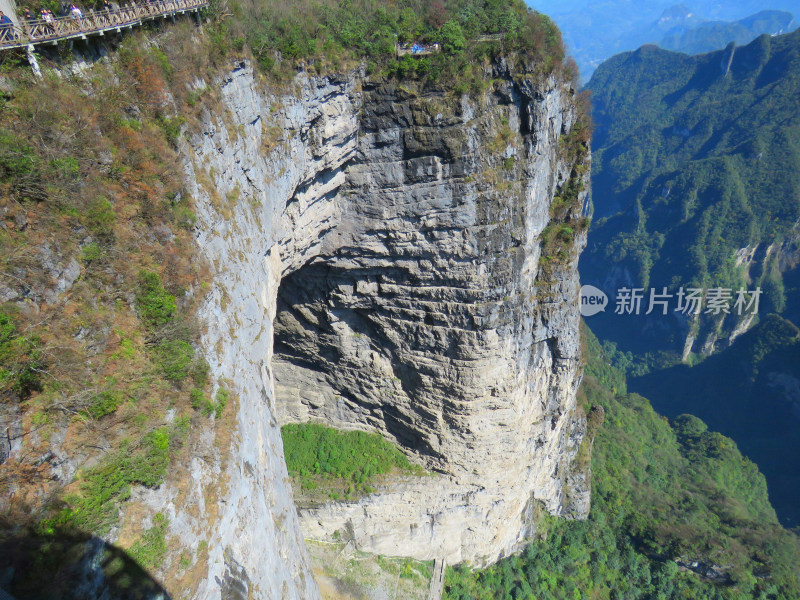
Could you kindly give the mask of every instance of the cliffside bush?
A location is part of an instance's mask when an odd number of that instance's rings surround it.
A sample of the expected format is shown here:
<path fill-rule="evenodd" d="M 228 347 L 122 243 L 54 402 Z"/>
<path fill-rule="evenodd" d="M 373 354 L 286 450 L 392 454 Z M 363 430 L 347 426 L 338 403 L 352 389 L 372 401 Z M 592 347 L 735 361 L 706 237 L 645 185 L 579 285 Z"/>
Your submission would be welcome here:
<path fill-rule="evenodd" d="M 174 317 L 177 310 L 176 297 L 166 291 L 158 274 L 154 272 L 144 270 L 139 273 L 138 283 L 139 285 L 136 296 L 138 308 L 146 324 L 152 327 L 166 324 Z"/>
<path fill-rule="evenodd" d="M 154 522 L 153 526 L 144 532 L 141 538 L 134 543 L 130 548 L 130 554 L 131 558 L 144 568 L 150 570 L 158 568 L 163 561 L 166 554 L 167 548 L 165 537 L 167 528 L 169 521 L 162 513 L 157 513 L 154 517 Z"/>
<path fill-rule="evenodd" d="M 38 527 L 41 533 L 52 534 L 59 530 L 71 532 L 91 532 L 103 535 L 116 523 L 121 503 L 129 498 L 131 485 L 138 484 L 149 487 L 156 487 L 162 483 L 169 463 L 170 431 L 167 427 L 161 427 L 147 434 L 137 446 L 124 439 L 118 451 L 108 456 L 98 465 L 79 477 L 79 492 L 63 497 L 64 507 L 56 515 L 41 522 Z"/>
<path fill-rule="evenodd" d="M 10 316 L 0 312 L 0 399 L 5 401 L 12 396 L 23 400 L 34 392 L 41 390 L 41 373 L 46 367 L 41 347 L 41 341 L 35 336 L 26 335 L 18 331 L 17 327 Z"/>

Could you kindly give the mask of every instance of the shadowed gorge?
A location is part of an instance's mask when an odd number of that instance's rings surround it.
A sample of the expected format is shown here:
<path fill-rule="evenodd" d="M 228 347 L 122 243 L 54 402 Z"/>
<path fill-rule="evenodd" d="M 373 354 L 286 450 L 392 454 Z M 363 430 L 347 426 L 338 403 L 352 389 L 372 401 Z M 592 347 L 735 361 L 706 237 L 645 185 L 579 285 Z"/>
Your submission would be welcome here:
<path fill-rule="evenodd" d="M 714 429 L 736 440 L 743 453 L 756 463 L 767 478 L 771 501 L 784 525 L 791 528 L 800 522 L 796 499 L 800 484 L 798 476 L 800 465 L 800 433 L 797 426 L 800 418 L 800 404 L 797 392 L 800 379 L 798 353 L 799 333 L 795 325 L 775 315 L 769 315 L 751 330 L 744 334 L 729 348 L 694 367 L 682 365 L 651 373 L 631 380 L 630 388 L 651 398 L 654 406 L 661 414 L 673 418 L 683 413 L 690 413 L 702 419 Z M 717 403 L 720 397 L 727 398 L 723 411 Z"/>

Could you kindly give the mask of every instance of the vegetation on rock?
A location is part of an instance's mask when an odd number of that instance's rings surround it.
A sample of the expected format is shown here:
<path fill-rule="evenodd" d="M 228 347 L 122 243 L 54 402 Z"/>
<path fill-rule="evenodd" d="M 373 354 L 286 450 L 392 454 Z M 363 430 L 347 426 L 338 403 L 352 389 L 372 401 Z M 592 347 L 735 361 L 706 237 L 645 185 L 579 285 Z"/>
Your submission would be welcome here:
<path fill-rule="evenodd" d="M 581 522 L 545 517 L 539 525 L 536 540 L 521 554 L 507 558 L 486 570 L 474 571 L 465 566 L 447 570 L 444 598 L 464 600 L 619 598 L 632 599 L 669 598 L 723 599 L 800 598 L 800 538 L 779 526 L 767 497 L 765 480 L 751 461 L 743 457 L 732 440 L 709 430 L 701 420 L 685 414 L 671 422 L 656 414 L 646 399 L 626 392 L 625 375 L 610 365 L 595 337 L 586 329 L 587 362 L 582 395 L 587 407 L 603 407 L 606 420 L 596 429 L 591 457 L 593 478 L 592 507 L 588 520 Z"/>
<path fill-rule="evenodd" d="M 316 423 L 286 424 L 281 430 L 287 467 L 290 475 L 299 478 L 302 488 L 312 490 L 333 480 L 341 479 L 351 488 L 350 493 L 371 491 L 376 477 L 397 470 L 417 474 L 424 472 L 420 467 L 412 464 L 398 448 L 378 434 L 359 431 L 341 431 Z"/>
<path fill-rule="evenodd" d="M 336 70 L 366 60 L 371 73 L 385 76 L 416 77 L 431 81 L 469 79 L 483 58 L 501 53 L 510 56 L 518 52 L 544 74 L 563 67 L 565 55 L 559 31 L 548 17 L 531 10 L 520 0 L 424 0 L 381 2 L 370 0 L 275 2 L 258 3 L 251 0 L 228 0 L 216 6 L 216 12 L 230 14 L 235 18 L 218 21 L 212 34 L 218 40 L 220 54 L 237 50 L 251 53 L 264 71 L 290 76 L 300 60 L 307 68 Z M 423 56 L 407 56 L 395 61 L 396 44 L 439 44 L 442 51 Z M 487 42 L 477 42 L 480 36 L 498 36 Z"/>
<path fill-rule="evenodd" d="M 48 72 L 41 81 L 6 59 L 2 69 L 3 91 L 0 100 L 0 395 L 0 412 L 7 423 L 19 417 L 24 451 L 5 456 L 0 469 L 1 543 L 15 548 L 3 556 L 18 567 L 12 591 L 23 597 L 56 597 L 57 580 L 43 584 L 40 574 L 60 569 L 82 558 L 75 545 L 92 535 L 104 535 L 121 522 L 122 511 L 135 486 L 156 487 L 163 483 L 171 463 L 175 472 L 193 419 L 191 389 L 213 392 L 206 362 L 196 351 L 200 331 L 194 316 L 208 272 L 199 257 L 189 222 L 193 201 L 185 192 L 175 140 L 178 109 L 189 113 L 185 83 L 195 77 L 194 55 L 167 43 L 163 49 L 140 33 L 125 37 L 113 60 L 93 65 L 78 75 Z M 175 40 L 192 33 L 192 27 L 184 24 L 175 27 Z M 20 567 L 33 561 L 41 565 L 39 571 Z"/>

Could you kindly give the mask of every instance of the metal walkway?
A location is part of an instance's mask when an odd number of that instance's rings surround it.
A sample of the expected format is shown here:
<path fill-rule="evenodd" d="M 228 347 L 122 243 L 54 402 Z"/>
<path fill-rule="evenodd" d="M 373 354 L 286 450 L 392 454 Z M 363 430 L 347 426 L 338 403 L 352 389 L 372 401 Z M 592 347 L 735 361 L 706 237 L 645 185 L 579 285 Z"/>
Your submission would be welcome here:
<path fill-rule="evenodd" d="M 91 35 L 103 36 L 107 32 L 120 32 L 124 28 L 139 26 L 145 21 L 171 17 L 181 14 L 196 12 L 209 5 L 209 0 L 161 0 L 161 1 L 132 4 L 112 10 L 91 11 L 79 18 L 70 15 L 47 21 L 39 19 L 29 21 L 25 19 L 11 27 L 0 28 L 0 50 L 27 47 L 31 50 L 35 45 L 46 44 L 56 45 L 59 40 L 84 39 Z"/>

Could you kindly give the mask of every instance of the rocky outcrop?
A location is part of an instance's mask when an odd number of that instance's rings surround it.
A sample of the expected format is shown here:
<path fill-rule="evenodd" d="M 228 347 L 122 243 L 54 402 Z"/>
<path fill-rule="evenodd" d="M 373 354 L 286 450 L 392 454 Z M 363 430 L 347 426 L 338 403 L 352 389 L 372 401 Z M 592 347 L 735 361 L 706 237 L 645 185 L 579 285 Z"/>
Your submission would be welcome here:
<path fill-rule="evenodd" d="M 579 370 L 576 258 L 585 239 L 578 233 L 568 253 L 542 269 L 542 235 L 550 220 L 551 200 L 576 170 L 561 141 L 574 125 L 573 89 L 554 79 L 539 83 L 500 64 L 493 67 L 494 88 L 475 97 L 369 81 L 359 73 L 343 78 L 298 76 L 291 91 L 277 96 L 260 87 L 246 64 L 235 70 L 220 88 L 225 113 L 207 115 L 204 132 L 193 139 L 186 161 L 203 225 L 198 240 L 215 269 L 214 286 L 204 310 L 208 327 L 204 341 L 215 378 L 227 380 L 238 397 L 237 423 L 229 448 L 194 466 L 193 497 L 200 506 L 203 486 L 214 479 L 227 483 L 217 509 L 174 506 L 169 523 L 194 544 L 187 531 L 209 531 L 209 574 L 195 597 L 213 597 L 221 585 L 258 592 L 263 597 L 315 597 L 282 456 L 279 423 L 312 419 L 336 426 L 379 431 L 437 474 L 397 482 L 379 496 L 302 511 L 300 519 L 305 536 L 324 538 L 346 528 L 359 548 L 389 554 L 484 563 L 513 550 L 531 531 L 537 504 L 556 514 L 586 515 L 588 488 L 565 485 L 586 425 L 574 402 Z M 578 217 L 581 197 L 569 217 Z"/>
<path fill-rule="evenodd" d="M 747 332 L 758 323 L 758 313 L 771 312 L 786 304 L 788 299 L 784 292 L 775 289 L 775 280 L 783 288 L 783 278 L 792 278 L 800 262 L 800 246 L 798 242 L 797 228 L 783 241 L 770 243 L 758 243 L 738 249 L 733 256 L 734 263 L 744 282 L 742 289 L 762 289 L 758 305 L 760 311 L 752 312 L 745 311 L 741 315 L 735 310 L 709 323 L 699 315 L 679 321 L 685 333 L 684 349 L 682 355 L 682 360 L 687 361 L 692 352 L 705 356 L 720 352 L 728 348 L 742 335 Z M 779 299 L 777 303 L 772 297 L 776 295 Z M 737 290 L 733 288 L 734 299 Z M 790 317 L 792 312 L 789 306 Z"/>
<path fill-rule="evenodd" d="M 357 503 L 339 503 L 300 512 L 305 533 L 323 538 L 351 523 L 358 546 L 380 553 L 483 563 L 509 552 L 531 531 L 526 517 L 533 501 L 541 501 L 552 513 L 561 513 L 566 502 L 564 480 L 583 430 L 574 405 L 578 355 L 575 264 L 567 260 L 546 279 L 539 278 L 540 238 L 549 221 L 551 200 L 574 166 L 559 157 L 559 138 L 571 129 L 573 115 L 566 91 L 551 80 L 536 89 L 513 83 L 510 77 L 480 101 L 434 93 L 422 94 L 391 85 L 364 86 L 357 147 L 345 169 L 338 174 L 324 173 L 301 192 L 307 197 L 327 193 L 319 188 L 338 175 L 342 181 L 336 197 L 342 221 L 324 235 L 319 255 L 284 278 L 279 290 L 274 364 L 280 421 L 318 420 L 339 427 L 374 429 L 394 440 L 441 476 L 404 484 L 397 489 Z"/>

